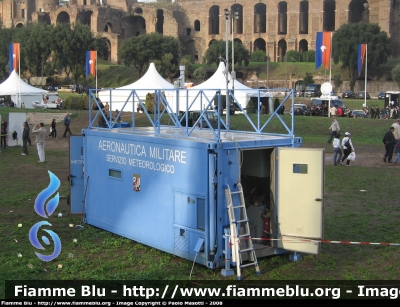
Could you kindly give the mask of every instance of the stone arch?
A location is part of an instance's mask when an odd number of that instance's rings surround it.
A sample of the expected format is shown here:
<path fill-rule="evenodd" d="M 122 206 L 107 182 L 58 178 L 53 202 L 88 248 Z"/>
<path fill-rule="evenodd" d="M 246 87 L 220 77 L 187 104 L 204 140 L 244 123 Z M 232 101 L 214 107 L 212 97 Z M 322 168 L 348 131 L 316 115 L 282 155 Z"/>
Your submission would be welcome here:
<path fill-rule="evenodd" d="M 266 52 L 266 42 L 263 38 L 259 38 L 254 41 L 254 51 L 261 50 L 265 52 Z"/>
<path fill-rule="evenodd" d="M 123 21 L 122 26 L 122 35 L 124 39 L 128 38 L 132 36 L 137 36 L 142 34 L 146 34 L 146 26 L 145 19 L 141 16 L 131 16 L 133 15 L 125 17 L 121 20 Z"/>
<path fill-rule="evenodd" d="M 235 14 L 236 14 L 236 16 L 233 20 L 234 24 L 234 32 L 237 34 L 243 34 L 243 6 L 239 4 L 235 4 L 231 6 L 231 12 Z"/>
<path fill-rule="evenodd" d="M 284 58 L 286 54 L 287 50 L 287 43 L 284 39 L 280 39 L 282 40 L 279 40 L 277 48 L 278 48 L 277 53 L 277 61 L 280 62 L 284 62 Z"/>
<path fill-rule="evenodd" d="M 335 0 L 324 0 L 323 5 L 323 12 L 324 10 L 323 17 L 323 31 L 334 31 L 335 29 L 335 16 L 336 4 Z"/>
<path fill-rule="evenodd" d="M 368 1 L 364 0 L 352 0 L 349 4 L 348 8 L 349 10 L 348 22 L 351 23 L 356 23 L 362 21 L 368 23 L 369 21 L 369 6 Z"/>
<path fill-rule="evenodd" d="M 155 24 L 155 31 L 159 33 L 159 34 L 163 34 L 164 16 L 164 11 L 161 9 L 157 9 L 156 13 Z"/>
<path fill-rule="evenodd" d="M 299 41 L 299 47 L 298 49 L 300 53 L 308 51 L 308 41 L 305 39 L 303 39 Z"/>
<path fill-rule="evenodd" d="M 105 25 L 104 30 L 106 32 L 112 33 L 112 26 L 111 22 L 107 22 Z"/>
<path fill-rule="evenodd" d="M 199 20 L 195 20 L 194 23 L 194 29 L 196 32 L 200 31 L 200 21 Z"/>
<path fill-rule="evenodd" d="M 220 10 L 219 6 L 213 5 L 209 10 L 209 35 L 212 35 L 219 34 L 219 18 Z"/>
<path fill-rule="evenodd" d="M 21 22 L 17 22 L 15 25 L 15 28 L 23 28 L 24 26 L 25 25 Z"/>
<path fill-rule="evenodd" d="M 242 44 L 242 41 L 238 38 L 234 38 L 234 43 Z"/>
<path fill-rule="evenodd" d="M 198 53 L 198 49 L 197 51 L 196 45 L 194 40 L 190 40 L 185 43 L 185 47 L 183 53 L 183 55 L 188 55 L 192 56 L 194 61 L 197 61 Z"/>
<path fill-rule="evenodd" d="M 105 40 L 105 41 L 107 45 L 108 51 L 104 58 L 107 58 L 110 62 L 114 63 L 118 63 L 118 52 L 119 44 L 121 43 L 120 40 L 119 35 L 115 33 L 104 32 L 100 32 L 101 36 L 101 39 Z"/>
<path fill-rule="evenodd" d="M 300 1 L 299 6 L 299 34 L 308 34 L 309 13 L 309 2 L 307 1 Z"/>
<path fill-rule="evenodd" d="M 287 34 L 287 2 L 283 1 L 278 3 L 278 34 Z"/>
<path fill-rule="evenodd" d="M 109 39 L 105 37 L 100 38 L 103 40 L 104 40 L 107 46 L 108 50 L 107 55 L 103 56 L 103 59 L 111 62 L 111 43 Z"/>
<path fill-rule="evenodd" d="M 93 13 L 93 11 L 82 11 L 77 14 L 76 19 L 78 21 L 82 24 L 87 25 L 90 27 L 91 25 L 91 21 Z"/>
<path fill-rule="evenodd" d="M 61 23 L 70 23 L 70 16 L 67 12 L 63 11 L 61 12 L 57 15 L 56 23 L 58 24 Z"/>
<path fill-rule="evenodd" d="M 254 33 L 266 33 L 266 20 L 267 22 L 266 13 L 266 5 L 262 3 L 259 3 L 254 6 Z"/>

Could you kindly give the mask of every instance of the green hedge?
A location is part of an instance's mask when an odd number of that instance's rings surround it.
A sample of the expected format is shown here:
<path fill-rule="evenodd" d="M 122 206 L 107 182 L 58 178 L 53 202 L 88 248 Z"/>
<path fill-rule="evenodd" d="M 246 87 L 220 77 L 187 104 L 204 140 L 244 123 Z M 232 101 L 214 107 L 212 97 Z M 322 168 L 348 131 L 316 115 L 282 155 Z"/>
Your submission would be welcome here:
<path fill-rule="evenodd" d="M 81 96 L 70 96 L 64 101 L 65 109 L 73 110 L 77 110 L 88 109 L 88 97 L 85 95 Z"/>

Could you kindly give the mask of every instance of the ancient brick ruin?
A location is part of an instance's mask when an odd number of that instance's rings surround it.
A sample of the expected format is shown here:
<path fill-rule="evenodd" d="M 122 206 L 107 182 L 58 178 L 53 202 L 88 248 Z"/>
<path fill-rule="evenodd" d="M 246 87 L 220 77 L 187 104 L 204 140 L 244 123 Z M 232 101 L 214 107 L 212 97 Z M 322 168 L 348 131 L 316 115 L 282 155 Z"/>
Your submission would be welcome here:
<path fill-rule="evenodd" d="M 62 22 L 74 23 L 79 22 L 89 25 L 93 32 L 100 35 L 107 41 L 109 48 L 108 60 L 118 63 L 117 51 L 122 41 L 134 35 L 156 32 L 178 38 L 183 46 L 183 55 L 190 54 L 195 61 L 201 62 L 207 48 L 213 40 L 226 39 L 226 18 L 228 18 L 228 36 L 232 40 L 232 24 L 234 31 L 234 40 L 242 43 L 249 51 L 262 50 L 270 55 L 271 61 L 282 61 L 287 51 L 296 50 L 300 52 L 315 49 L 316 31 L 334 31 L 345 23 L 362 21 L 378 24 L 392 39 L 392 55 L 396 57 L 400 56 L 400 0 L 302 0 L 289 0 L 285 1 L 263 0 L 230 1 L 226 0 L 144 0 L 140 1 L 130 0 L 72 0 L 68 1 L 50 0 L 4 0 L 0 5 L 1 22 L 6 28 L 23 26 L 30 22 L 36 21 L 40 23 L 55 24 Z"/>

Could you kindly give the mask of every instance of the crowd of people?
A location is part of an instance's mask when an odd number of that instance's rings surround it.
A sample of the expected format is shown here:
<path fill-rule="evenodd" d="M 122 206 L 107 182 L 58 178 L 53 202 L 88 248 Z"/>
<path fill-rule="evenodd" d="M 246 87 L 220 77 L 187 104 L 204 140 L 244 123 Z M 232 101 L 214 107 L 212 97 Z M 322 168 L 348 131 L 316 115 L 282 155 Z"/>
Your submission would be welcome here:
<path fill-rule="evenodd" d="M 349 132 L 345 132 L 345 137 L 340 141 L 341 134 L 338 132 L 340 128 L 337 124 L 335 133 L 332 132 L 331 137 L 331 139 L 333 134 L 334 136 L 333 143 L 332 143 L 334 150 L 334 165 L 343 165 L 343 164 L 346 159 L 346 166 L 350 166 L 351 161 L 350 157 L 353 153 L 353 157 L 355 155 L 355 151 L 351 138 L 351 133 Z M 330 129 L 334 126 L 333 122 Z M 335 122 L 336 118 L 331 121 Z M 343 148 L 343 152 L 342 154 L 342 150 Z M 330 141 L 327 142 L 330 143 Z"/>
<path fill-rule="evenodd" d="M 24 156 L 28 155 L 28 143 L 30 147 L 32 144 L 30 137 L 30 133 L 36 134 L 37 153 L 38 151 L 39 161 L 40 163 L 45 162 L 45 150 L 44 152 L 46 133 L 47 132 L 43 121 L 35 125 L 31 132 L 29 124 L 26 120 L 23 124 L 22 141 L 23 152 L 20 154 Z M 2 120 L 1 127 L 1 148 L 2 146 L 5 150 L 7 147 L 8 124 L 6 120 Z M 70 127 L 71 120 L 70 117 L 70 113 L 67 113 L 64 118 L 63 123 L 65 127 L 64 136 L 65 138 L 68 132 L 71 137 L 72 133 Z M 56 123 L 56 119 L 53 119 L 50 125 L 50 134 L 47 136 L 52 138 L 57 139 Z M 17 133 L 15 130 L 12 135 L 18 146 L 18 138 Z"/>
<path fill-rule="evenodd" d="M 383 163 L 384 161 L 385 163 L 387 158 L 387 162 L 391 163 L 392 162 L 393 152 L 396 153 L 396 157 L 394 161 L 394 165 L 395 163 L 396 165 L 400 158 L 400 118 L 397 118 L 397 121 L 391 126 L 389 131 L 385 133 L 385 134 L 382 141 L 383 141 L 383 145 L 385 146 L 385 154 L 383 157 Z"/>
<path fill-rule="evenodd" d="M 350 162 L 355 158 L 355 151 L 351 138 L 351 132 L 345 132 L 345 136 L 340 142 L 340 127 L 335 116 L 332 116 L 332 123 L 328 130 L 332 130 L 330 137 L 327 142 L 331 143 L 333 138 L 333 142 L 334 158 L 333 156 L 334 165 L 342 165 L 346 159 L 346 166 L 350 166 Z M 392 163 L 397 164 L 400 158 L 400 116 L 396 122 L 389 129 L 384 135 L 382 141 L 385 149 L 385 153 L 383 156 L 383 163 Z M 394 153 L 396 156 L 393 162 L 392 160 Z M 351 158 L 352 155 L 354 158 Z"/>
<path fill-rule="evenodd" d="M 366 114 L 366 115 L 372 119 L 380 119 L 381 117 L 380 109 L 379 109 L 378 105 L 373 106 L 373 104 L 370 109 L 368 106 L 365 106 L 363 109 L 363 110 Z M 383 115 L 382 115 L 383 117 L 385 116 Z"/>

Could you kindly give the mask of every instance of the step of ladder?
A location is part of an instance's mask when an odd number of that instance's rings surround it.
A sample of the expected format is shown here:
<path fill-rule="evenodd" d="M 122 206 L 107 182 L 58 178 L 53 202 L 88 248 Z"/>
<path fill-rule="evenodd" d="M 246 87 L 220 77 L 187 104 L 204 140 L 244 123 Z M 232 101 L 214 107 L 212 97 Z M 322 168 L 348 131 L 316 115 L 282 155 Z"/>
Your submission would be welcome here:
<path fill-rule="evenodd" d="M 230 227 L 232 262 L 236 263 L 237 273 L 237 279 L 242 280 L 241 269 L 255 265 L 256 273 L 260 274 L 259 264 L 256 255 L 250 232 L 249 221 L 246 210 L 242 187 L 240 183 L 237 183 L 237 191 L 231 191 L 229 185 L 226 186 L 225 193 L 229 219 L 230 223 Z M 242 254 L 248 253 L 249 263 L 242 264 Z M 237 195 L 239 195 L 239 205 L 233 205 L 232 195 Z M 245 244 L 245 248 L 240 249 L 240 239 L 244 239 Z M 240 225 L 243 225 L 243 234 L 239 234 L 241 230 Z"/>

